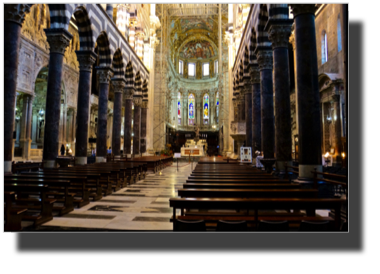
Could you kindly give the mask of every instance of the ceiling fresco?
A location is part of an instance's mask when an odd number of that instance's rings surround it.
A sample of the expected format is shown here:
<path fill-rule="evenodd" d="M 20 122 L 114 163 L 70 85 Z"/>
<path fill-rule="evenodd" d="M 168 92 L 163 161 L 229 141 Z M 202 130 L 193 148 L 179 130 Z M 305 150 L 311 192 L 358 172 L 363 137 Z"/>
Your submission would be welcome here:
<path fill-rule="evenodd" d="M 191 29 L 204 29 L 208 31 L 212 31 L 213 27 L 213 20 L 209 18 L 205 19 L 196 18 L 192 19 L 190 18 L 180 19 L 181 30 L 184 32 L 185 32 Z"/>
<path fill-rule="evenodd" d="M 193 59 L 202 59 L 211 58 L 215 56 L 216 54 L 210 42 L 206 41 L 190 41 L 184 46 L 183 47 L 179 54 L 180 58 Z"/>

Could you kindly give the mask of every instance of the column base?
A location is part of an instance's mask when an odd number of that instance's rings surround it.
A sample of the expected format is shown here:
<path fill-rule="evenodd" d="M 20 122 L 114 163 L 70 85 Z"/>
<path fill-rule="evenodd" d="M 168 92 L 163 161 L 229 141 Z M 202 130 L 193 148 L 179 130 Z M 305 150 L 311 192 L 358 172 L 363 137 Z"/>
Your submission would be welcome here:
<path fill-rule="evenodd" d="M 57 162 L 54 160 L 43 160 L 43 167 L 46 168 L 57 168 Z"/>
<path fill-rule="evenodd" d="M 96 156 L 96 163 L 101 163 L 106 162 L 106 158 L 104 157 Z"/>
<path fill-rule="evenodd" d="M 4 174 L 8 173 L 12 173 L 12 161 L 4 161 Z"/>
<path fill-rule="evenodd" d="M 309 180 L 313 179 L 313 174 L 311 173 L 316 167 L 316 171 L 319 172 L 323 172 L 322 165 L 301 165 L 300 163 L 299 168 L 299 175 L 298 180 Z M 319 176 L 317 177 L 322 177 L 320 176 Z"/>
<path fill-rule="evenodd" d="M 285 173 L 285 165 L 290 166 L 292 162 L 293 161 L 276 161 L 276 171 L 280 173 L 284 173 L 283 174 Z"/>
<path fill-rule="evenodd" d="M 75 157 L 75 165 L 86 165 L 87 163 L 87 157 Z"/>

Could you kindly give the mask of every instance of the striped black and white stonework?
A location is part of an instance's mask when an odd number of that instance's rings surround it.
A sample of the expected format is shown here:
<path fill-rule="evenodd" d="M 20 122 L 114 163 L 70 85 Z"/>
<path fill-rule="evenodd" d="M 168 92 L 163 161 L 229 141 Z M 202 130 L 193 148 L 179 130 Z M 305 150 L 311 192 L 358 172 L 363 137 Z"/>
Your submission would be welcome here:
<path fill-rule="evenodd" d="M 124 71 L 124 67 L 122 54 L 120 50 L 121 49 L 117 49 L 114 55 L 112 63 L 112 67 L 114 71 L 114 78 L 116 78 L 123 79 L 125 74 Z"/>
<path fill-rule="evenodd" d="M 126 86 L 124 87 L 129 88 L 133 88 L 134 90 L 134 80 L 135 82 L 134 76 L 132 64 L 131 62 L 128 62 L 125 73 Z"/>

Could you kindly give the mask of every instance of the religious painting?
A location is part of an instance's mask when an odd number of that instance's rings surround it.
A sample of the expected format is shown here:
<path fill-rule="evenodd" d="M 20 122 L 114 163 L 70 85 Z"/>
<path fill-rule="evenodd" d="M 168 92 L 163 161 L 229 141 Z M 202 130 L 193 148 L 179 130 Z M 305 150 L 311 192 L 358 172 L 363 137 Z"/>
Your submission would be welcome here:
<path fill-rule="evenodd" d="M 204 114 L 203 118 L 205 119 L 209 119 L 209 95 L 207 94 L 205 94 L 203 100 L 203 106 L 204 104 L 203 113 L 204 111 L 203 115 Z"/>
<path fill-rule="evenodd" d="M 179 54 L 180 58 L 193 59 L 197 58 L 195 59 L 211 58 L 215 56 L 216 54 L 213 48 L 210 43 L 211 42 L 205 41 L 198 42 L 196 41 L 190 41 L 183 47 L 181 52 Z"/>
<path fill-rule="evenodd" d="M 181 21 L 180 22 L 182 31 L 185 32 L 191 29 L 204 29 L 208 31 L 212 31 L 213 25 L 213 20 L 209 18 L 208 19 L 192 18 L 187 18 L 185 19 L 181 19 Z"/>

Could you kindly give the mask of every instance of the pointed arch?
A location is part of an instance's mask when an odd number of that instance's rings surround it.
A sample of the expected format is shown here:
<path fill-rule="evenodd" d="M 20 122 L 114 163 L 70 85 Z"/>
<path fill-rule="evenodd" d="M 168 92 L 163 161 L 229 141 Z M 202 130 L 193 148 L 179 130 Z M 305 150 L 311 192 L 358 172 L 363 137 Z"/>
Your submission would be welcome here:
<path fill-rule="evenodd" d="M 145 79 L 143 82 L 142 87 L 142 91 L 143 99 L 144 101 L 148 101 L 148 81 Z"/>
<path fill-rule="evenodd" d="M 268 36 L 268 32 L 266 30 L 265 32 L 265 27 L 268 21 L 268 12 L 267 5 L 265 4 L 260 4 L 260 8 L 258 20 L 258 25 L 257 32 L 258 30 L 257 45 L 259 47 L 270 47 L 271 45 L 271 43 Z"/>
<path fill-rule="evenodd" d="M 115 52 L 112 62 L 112 67 L 114 71 L 114 78 L 118 78 L 120 79 L 124 78 L 124 69 L 123 56 L 119 47 Z"/>
<path fill-rule="evenodd" d="M 134 88 L 134 76 L 133 69 L 131 61 L 129 61 L 126 67 L 125 76 L 126 83 L 126 87 L 130 88 Z"/>
<path fill-rule="evenodd" d="M 255 53 L 254 53 L 257 46 L 256 39 L 256 32 L 254 28 L 255 27 L 252 27 L 251 32 L 251 37 L 250 42 L 249 53 L 250 61 L 249 59 L 250 64 L 257 64 L 257 58 Z"/>
<path fill-rule="evenodd" d="M 269 19 L 277 19 L 275 20 L 282 19 L 288 19 L 289 17 L 289 9 L 288 4 L 269 4 Z"/>
<path fill-rule="evenodd" d="M 142 97 L 142 91 L 141 84 L 142 84 L 141 80 L 140 71 L 138 71 L 135 78 L 135 92 L 134 97 Z"/>
<path fill-rule="evenodd" d="M 111 55 L 108 37 L 106 33 L 107 32 L 102 31 L 99 35 L 96 41 L 97 43 L 98 50 L 99 66 L 102 67 L 111 67 Z"/>
<path fill-rule="evenodd" d="M 83 51 L 93 51 L 95 46 L 95 40 L 96 42 L 92 29 L 92 25 L 87 11 L 85 7 L 81 6 L 80 6 L 75 9 L 74 14 L 76 22 L 78 27 L 78 31 L 80 43 L 80 50 Z"/>

